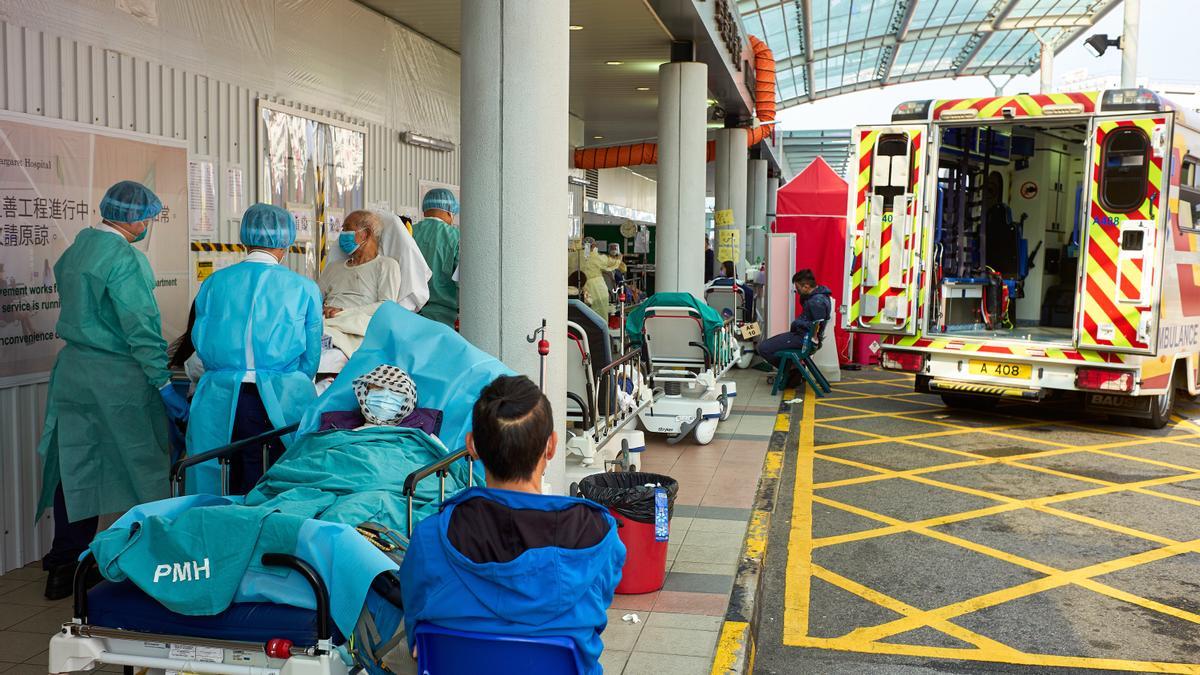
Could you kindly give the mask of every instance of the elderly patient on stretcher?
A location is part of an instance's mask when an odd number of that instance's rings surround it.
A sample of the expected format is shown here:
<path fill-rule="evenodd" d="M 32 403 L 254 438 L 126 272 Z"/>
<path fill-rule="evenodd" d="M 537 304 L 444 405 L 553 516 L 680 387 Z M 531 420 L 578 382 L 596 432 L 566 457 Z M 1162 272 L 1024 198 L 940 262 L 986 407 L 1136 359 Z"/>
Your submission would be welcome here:
<path fill-rule="evenodd" d="M 387 569 L 395 569 L 399 554 L 389 560 L 358 535 L 365 530 L 391 534 L 407 532 L 407 502 L 402 490 L 405 476 L 450 454 L 436 436 L 440 422 L 439 412 L 419 409 L 419 393 L 407 372 L 390 365 L 381 365 L 352 381 L 359 409 L 321 414 L 321 431 L 300 436 L 245 497 L 198 495 L 138 505 L 95 539 L 90 548 L 105 578 L 114 582 L 129 580 L 173 612 L 191 615 L 217 615 L 234 602 L 290 602 L 284 589 L 272 583 L 271 574 L 260 563 L 263 553 L 308 551 L 302 557 L 316 564 L 334 592 L 333 618 L 347 636 L 353 629 L 372 579 Z M 439 499 L 437 484 L 419 484 L 413 505 L 415 521 L 436 512 Z M 175 561 L 196 561 L 187 583 L 173 583 Z M 454 493 L 466 486 L 465 472 L 452 470 L 447 478 L 446 492 Z M 326 527 L 333 524 L 347 525 L 360 530 Z M 159 573 L 164 563 L 171 571 L 166 577 Z"/>

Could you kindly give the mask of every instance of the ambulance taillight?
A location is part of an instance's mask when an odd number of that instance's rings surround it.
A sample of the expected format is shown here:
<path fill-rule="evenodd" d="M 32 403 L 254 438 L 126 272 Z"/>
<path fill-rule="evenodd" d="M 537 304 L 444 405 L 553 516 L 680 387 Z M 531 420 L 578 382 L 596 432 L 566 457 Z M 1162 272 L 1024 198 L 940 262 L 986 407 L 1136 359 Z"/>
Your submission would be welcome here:
<path fill-rule="evenodd" d="M 1076 373 L 1076 387 L 1083 390 L 1110 391 L 1129 393 L 1133 391 L 1134 379 L 1134 374 L 1128 371 L 1094 368 L 1077 368 Z"/>
<path fill-rule="evenodd" d="M 902 351 L 884 351 L 881 360 L 880 364 L 884 369 L 901 371 L 906 372 L 921 372 L 925 369 L 926 356 L 922 353 Z"/>

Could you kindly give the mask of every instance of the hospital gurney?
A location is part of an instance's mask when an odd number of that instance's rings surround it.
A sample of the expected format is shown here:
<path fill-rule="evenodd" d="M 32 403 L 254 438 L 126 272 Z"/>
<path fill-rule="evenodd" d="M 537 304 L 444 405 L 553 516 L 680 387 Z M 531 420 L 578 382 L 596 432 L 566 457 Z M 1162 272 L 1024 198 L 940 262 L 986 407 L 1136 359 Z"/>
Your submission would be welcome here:
<path fill-rule="evenodd" d="M 676 443 L 693 432 L 698 443 L 706 444 L 712 441 L 720 421 L 729 418 L 737 392 L 735 381 L 722 379 L 738 359 L 733 317 L 721 321 L 713 310 L 686 294 L 657 294 L 634 313 L 641 321 L 640 336 L 644 357 L 648 365 L 651 387 L 664 393 L 638 415 L 647 430 L 671 435 L 667 442 Z"/>
<path fill-rule="evenodd" d="M 736 366 L 741 370 L 749 367 L 756 353 L 753 337 L 745 338 L 750 326 L 757 328 L 757 323 L 747 314 L 744 291 L 741 285 L 718 285 L 712 284 L 705 289 L 705 299 L 708 305 L 718 311 L 722 317 L 732 319 L 738 344 L 734 351 L 737 357 Z"/>
<path fill-rule="evenodd" d="M 266 675 L 298 673 L 339 674 L 360 668 L 370 673 L 382 673 L 382 659 L 401 639 L 402 612 L 396 571 L 415 521 L 414 502 L 422 491 L 426 502 L 445 499 L 450 476 L 458 487 L 474 484 L 475 469 L 464 448 L 408 473 L 396 486 L 405 498 L 406 511 L 386 523 L 306 521 L 320 537 L 298 537 L 295 551 L 269 551 L 255 559 L 265 570 L 248 569 L 238 586 L 239 596 L 217 615 L 203 616 L 175 613 L 130 582 L 104 582 L 89 591 L 85 582 L 96 561 L 89 553 L 77 572 L 74 618 L 50 641 L 50 672 L 86 670 L 102 664 L 185 672 Z M 353 379 L 384 362 L 407 369 L 417 384 L 422 403 L 433 402 L 443 411 L 442 439 L 461 449 L 477 392 L 498 375 L 512 372 L 470 345 L 447 327 L 421 318 L 394 305 L 386 305 L 376 314 L 380 329 L 368 332 L 367 339 L 332 387 L 307 411 L 297 431 L 302 435 L 316 430 L 324 413 L 356 405 L 352 390 Z M 341 558 L 354 555 L 370 558 L 378 571 L 362 581 L 370 586 L 354 610 L 358 620 L 338 621 L 339 604 L 345 604 L 347 595 L 335 586 L 338 575 L 324 573 Z M 177 486 L 191 464 L 229 457 L 241 450 L 297 430 L 293 424 L 180 462 L 172 471 Z M 207 559 L 166 565 L 164 575 L 207 578 L 213 570 Z M 336 539 L 335 555 L 323 554 L 314 539 Z M 222 506 L 227 497 L 196 496 Z M 179 500 L 164 500 L 145 507 L 162 506 Z M 432 478 L 437 478 L 437 492 L 431 489 Z"/>
<path fill-rule="evenodd" d="M 601 365 L 597 373 L 594 367 L 600 355 L 606 353 L 599 345 L 593 345 L 583 327 L 574 322 L 567 322 L 568 349 L 567 360 L 568 373 L 566 415 L 568 425 L 566 446 L 569 456 L 578 457 L 578 465 L 568 464 L 568 480 L 576 481 L 589 474 L 607 469 L 636 470 L 633 456 L 645 449 L 644 435 L 630 424 L 654 399 L 653 389 L 648 385 L 639 349 L 633 349 Z"/>

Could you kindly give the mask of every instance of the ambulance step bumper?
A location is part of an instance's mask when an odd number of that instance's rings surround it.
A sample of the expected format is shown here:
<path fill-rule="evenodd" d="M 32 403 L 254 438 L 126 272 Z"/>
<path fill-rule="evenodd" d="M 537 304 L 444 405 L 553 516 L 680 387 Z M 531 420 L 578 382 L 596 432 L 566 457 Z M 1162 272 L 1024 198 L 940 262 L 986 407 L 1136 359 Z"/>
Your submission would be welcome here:
<path fill-rule="evenodd" d="M 1046 391 L 1037 389 L 1000 385 L 963 382 L 939 379 L 933 379 L 928 384 L 929 390 L 933 393 L 945 393 L 982 396 L 1030 401 L 1039 401 L 1046 398 Z"/>

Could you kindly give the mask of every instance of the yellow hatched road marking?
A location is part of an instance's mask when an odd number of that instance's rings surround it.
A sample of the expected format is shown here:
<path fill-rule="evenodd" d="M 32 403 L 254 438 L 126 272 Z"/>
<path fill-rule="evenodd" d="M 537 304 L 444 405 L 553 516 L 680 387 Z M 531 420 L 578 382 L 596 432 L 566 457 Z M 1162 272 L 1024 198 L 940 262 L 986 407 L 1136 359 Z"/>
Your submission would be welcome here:
<path fill-rule="evenodd" d="M 951 618 L 1070 584 L 1199 625 L 1200 615 L 1096 582 L 1095 577 L 1189 552 L 1200 552 L 1200 539 L 1184 542 L 1055 508 L 1058 503 L 1119 492 L 1136 492 L 1200 508 L 1200 500 L 1157 492 L 1151 488 L 1200 478 L 1200 468 L 1124 454 L 1120 448 L 1168 442 L 1178 446 L 1197 446 L 1198 433 L 1157 438 L 1095 428 L 1085 423 L 1036 420 L 988 427 L 968 427 L 942 422 L 950 431 L 893 437 L 837 427 L 829 422 L 867 417 L 870 411 L 821 399 L 820 405 L 865 414 L 815 420 L 816 401 L 810 397 L 805 403 L 794 488 L 793 523 L 788 543 L 783 639 L 784 645 L 861 652 L 1011 663 L 1015 664 L 1172 673 L 1200 673 L 1200 664 L 1161 662 L 1026 653 L 955 625 Z M 1045 574 L 1043 578 L 931 610 L 920 610 L 812 563 L 813 549 L 905 531 L 913 532 Z M 1159 548 L 1067 572 L 934 529 L 938 526 L 1027 508 L 1158 543 Z M 910 523 L 828 498 L 813 491 L 882 480 L 896 478 L 998 501 L 994 506 Z M 860 628 L 840 638 L 817 638 L 808 636 L 812 576 L 901 614 L 900 619 L 876 626 Z M 989 464 L 1004 464 L 1092 484 L 1089 489 L 1029 499 L 1019 499 L 937 480 L 926 474 Z M 1118 483 L 1030 464 L 1027 460 L 1074 454 L 1084 452 L 1175 470 L 1181 473 L 1129 483 Z M 884 443 L 895 442 L 963 457 L 965 461 L 906 470 L 891 470 L 826 454 L 828 450 Z M 919 441 L 975 432 L 1048 447 L 1005 457 L 985 457 Z M 812 536 L 812 504 L 821 504 L 874 520 L 884 527 L 814 540 Z M 1025 427 L 1053 424 L 1119 436 L 1119 440 L 1086 445 L 1076 445 L 1019 435 Z M 879 641 L 926 625 L 974 646 L 970 649 L 942 648 L 888 643 Z M 813 485 L 812 468 L 816 458 L 870 471 L 870 475 Z M 820 446 L 820 455 L 812 444 L 817 426 L 867 436 L 861 441 Z M 874 417 L 907 418 L 921 411 L 875 414 Z M 901 396 L 859 395 L 833 399 L 843 401 Z M 1186 421 L 1189 430 L 1200 432 L 1200 425 Z M 1186 420 L 1175 418 L 1180 427 Z"/>

